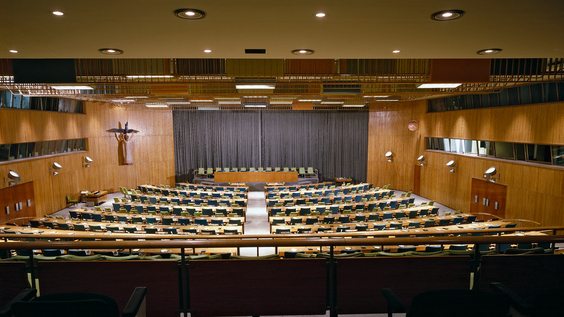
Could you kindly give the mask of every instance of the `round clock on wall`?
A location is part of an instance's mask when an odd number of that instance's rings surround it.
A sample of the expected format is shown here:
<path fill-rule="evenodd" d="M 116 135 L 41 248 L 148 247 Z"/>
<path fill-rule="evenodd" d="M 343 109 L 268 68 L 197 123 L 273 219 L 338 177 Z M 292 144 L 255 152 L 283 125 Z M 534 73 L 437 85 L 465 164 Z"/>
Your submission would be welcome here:
<path fill-rule="evenodd" d="M 408 123 L 408 128 L 410 131 L 414 131 L 418 129 L 419 125 L 417 121 L 415 120 L 413 120 Z"/>

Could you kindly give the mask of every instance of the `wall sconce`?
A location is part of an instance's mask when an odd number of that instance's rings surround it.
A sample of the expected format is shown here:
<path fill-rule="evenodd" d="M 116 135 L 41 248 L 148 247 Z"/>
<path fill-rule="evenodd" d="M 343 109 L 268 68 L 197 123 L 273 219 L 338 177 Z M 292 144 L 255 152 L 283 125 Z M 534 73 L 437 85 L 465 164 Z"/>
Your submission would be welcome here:
<path fill-rule="evenodd" d="M 62 166 L 56 162 L 55 161 L 49 169 L 53 176 L 58 174 L 60 174 L 56 171 L 62 168 Z"/>
<path fill-rule="evenodd" d="M 489 169 L 484 172 L 483 177 L 484 178 L 491 182 L 496 182 L 496 179 L 500 179 L 500 174 L 498 174 L 496 168 L 492 166 Z M 493 177 L 496 175 L 497 175 L 497 177 Z"/>
<path fill-rule="evenodd" d="M 393 160 L 393 155 L 392 151 L 389 151 L 385 154 L 385 158 L 386 156 L 388 162 L 392 162 Z"/>
<path fill-rule="evenodd" d="M 7 185 L 9 186 L 13 186 L 17 184 L 17 183 L 21 181 L 19 174 L 18 174 L 12 170 L 9 170 L 8 177 L 4 177 L 4 182 L 9 184 Z"/>
<path fill-rule="evenodd" d="M 450 168 L 448 172 L 455 173 L 455 171 L 459 168 L 456 165 L 455 161 L 453 160 L 452 160 L 448 162 L 447 161 L 446 166 Z"/>
<path fill-rule="evenodd" d="M 417 161 L 421 162 L 418 164 L 423 167 L 427 162 L 424 156 L 425 155 L 422 155 L 418 157 L 417 160 Z"/>
<path fill-rule="evenodd" d="M 89 162 L 90 164 L 94 160 L 89 157 L 87 155 L 84 159 L 83 163 L 82 161 L 83 168 L 89 168 L 90 166 Z"/>

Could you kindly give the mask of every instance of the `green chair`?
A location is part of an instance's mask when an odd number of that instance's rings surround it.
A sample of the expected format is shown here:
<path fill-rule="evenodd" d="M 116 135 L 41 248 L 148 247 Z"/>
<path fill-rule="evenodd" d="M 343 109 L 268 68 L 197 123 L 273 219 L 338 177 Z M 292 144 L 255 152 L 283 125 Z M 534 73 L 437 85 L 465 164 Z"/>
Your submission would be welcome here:
<path fill-rule="evenodd" d="M 304 167 L 299 167 L 298 174 L 302 176 L 305 176 L 306 172 L 306 171 Z"/>
<path fill-rule="evenodd" d="M 263 167 L 259 167 L 258 170 L 260 172 L 264 172 L 264 168 Z"/>
<path fill-rule="evenodd" d="M 206 172 L 204 168 L 199 168 L 198 171 L 197 175 L 200 176 L 205 176 L 206 174 Z"/>
<path fill-rule="evenodd" d="M 274 170 L 276 172 L 280 171 L 282 169 L 279 167 L 275 167 Z"/>
<path fill-rule="evenodd" d="M 71 195 L 67 195 L 66 198 L 67 202 L 67 206 L 72 205 L 78 204 L 78 200 L 74 199 L 76 200 L 71 199 Z"/>

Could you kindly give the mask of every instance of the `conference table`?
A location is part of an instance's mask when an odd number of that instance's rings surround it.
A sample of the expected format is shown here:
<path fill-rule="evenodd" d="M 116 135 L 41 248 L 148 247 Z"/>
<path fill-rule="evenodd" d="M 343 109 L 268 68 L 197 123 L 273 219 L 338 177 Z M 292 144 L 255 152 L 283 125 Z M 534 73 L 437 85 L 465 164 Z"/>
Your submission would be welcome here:
<path fill-rule="evenodd" d="M 219 183 L 229 183 L 242 182 L 246 183 L 255 182 L 263 183 L 270 182 L 298 182 L 298 172 L 294 171 L 287 172 L 283 172 L 277 171 L 279 172 L 214 172 L 214 182 Z"/>
<path fill-rule="evenodd" d="M 85 197 L 87 202 L 92 202 L 96 205 L 98 205 L 102 202 L 105 202 L 107 199 L 107 191 L 97 191 L 86 194 L 83 196 Z"/>

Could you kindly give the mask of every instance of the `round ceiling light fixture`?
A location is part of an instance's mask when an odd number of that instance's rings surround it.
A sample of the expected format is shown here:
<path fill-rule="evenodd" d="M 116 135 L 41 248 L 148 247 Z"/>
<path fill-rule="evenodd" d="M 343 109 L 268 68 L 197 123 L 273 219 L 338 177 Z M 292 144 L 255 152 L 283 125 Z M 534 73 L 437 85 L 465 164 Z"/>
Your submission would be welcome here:
<path fill-rule="evenodd" d="M 315 52 L 313 50 L 309 49 L 297 49 L 295 50 L 291 50 L 292 54 L 297 55 L 311 55 Z"/>
<path fill-rule="evenodd" d="M 189 9 L 183 8 L 185 9 L 178 9 L 174 11 L 174 14 L 178 17 L 184 19 L 192 20 L 196 20 L 205 18 L 206 14 L 205 12 L 200 10 L 194 9 Z"/>
<path fill-rule="evenodd" d="M 118 49 L 114 48 L 103 48 L 99 49 L 99 51 L 104 54 L 111 55 L 120 55 L 124 53 L 123 50 Z"/>
<path fill-rule="evenodd" d="M 503 50 L 498 48 L 497 48 L 494 48 L 490 49 L 486 49 L 477 51 L 477 54 L 482 55 L 490 55 L 497 54 Z"/>
<path fill-rule="evenodd" d="M 19 52 L 16 50 L 9 50 L 9 52 L 15 54 Z"/>
<path fill-rule="evenodd" d="M 63 12 L 59 11 L 53 11 L 52 14 L 56 16 L 63 16 L 64 14 Z"/>
<path fill-rule="evenodd" d="M 449 21 L 457 19 L 463 16 L 464 12 L 465 11 L 459 10 L 446 10 L 442 11 L 436 12 L 431 15 L 431 18 L 436 21 Z"/>
<path fill-rule="evenodd" d="M 400 50 L 394 50 L 391 52 L 395 54 L 400 53 Z"/>
<path fill-rule="evenodd" d="M 320 12 L 316 14 L 316 17 L 321 18 L 326 16 L 326 14 L 322 12 Z"/>

